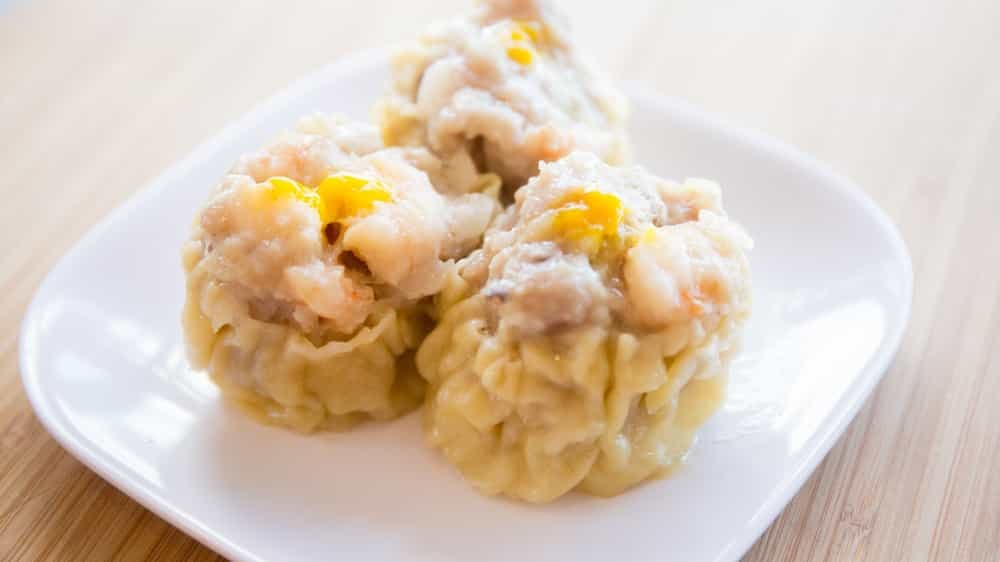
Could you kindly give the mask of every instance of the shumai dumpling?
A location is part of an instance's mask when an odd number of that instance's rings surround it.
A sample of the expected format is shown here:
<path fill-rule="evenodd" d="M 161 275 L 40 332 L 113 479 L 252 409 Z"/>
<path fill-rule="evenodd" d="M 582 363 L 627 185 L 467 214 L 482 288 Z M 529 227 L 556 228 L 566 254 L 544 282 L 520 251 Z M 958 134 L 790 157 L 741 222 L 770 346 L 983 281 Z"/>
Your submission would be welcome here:
<path fill-rule="evenodd" d="M 682 460 L 697 429 L 715 409 L 724 394 L 727 369 L 751 303 L 749 270 L 745 253 L 752 241 L 723 211 L 719 186 L 704 180 L 689 180 L 679 184 L 659 179 L 637 167 L 612 168 L 593 155 L 576 152 L 556 162 L 542 165 L 540 174 L 516 193 L 515 202 L 487 232 L 484 247 L 463 260 L 436 301 L 442 319 L 417 352 L 418 371 L 430 382 L 425 418 L 427 438 L 481 491 L 536 502 L 550 501 L 574 489 L 602 496 L 615 495 L 644 480 L 666 472 Z"/>
<path fill-rule="evenodd" d="M 461 192 L 479 172 L 497 173 L 510 190 L 517 189 L 538 172 L 538 162 L 556 160 L 577 149 L 592 152 L 608 163 L 620 164 L 629 158 L 624 126 L 627 108 L 623 96 L 584 62 L 570 38 L 563 18 L 545 0 L 484 0 L 471 15 L 431 26 L 417 42 L 397 53 L 393 61 L 391 90 L 377 107 L 385 144 L 426 146 L 443 160 L 451 188 Z"/>
<path fill-rule="evenodd" d="M 494 196 L 474 193 L 448 198 L 437 193 L 424 173 L 410 162 L 428 158 L 412 152 L 382 149 L 375 126 L 317 115 L 302 121 L 296 129 L 260 151 L 244 156 L 221 182 L 195 221 L 191 237 L 182 250 L 188 285 L 184 324 L 192 364 L 206 369 L 225 394 L 263 420 L 302 431 L 344 427 L 367 418 L 389 419 L 415 408 L 421 400 L 424 386 L 413 366 L 413 352 L 428 330 L 425 298 L 438 292 L 456 258 L 474 248 L 498 207 Z"/>

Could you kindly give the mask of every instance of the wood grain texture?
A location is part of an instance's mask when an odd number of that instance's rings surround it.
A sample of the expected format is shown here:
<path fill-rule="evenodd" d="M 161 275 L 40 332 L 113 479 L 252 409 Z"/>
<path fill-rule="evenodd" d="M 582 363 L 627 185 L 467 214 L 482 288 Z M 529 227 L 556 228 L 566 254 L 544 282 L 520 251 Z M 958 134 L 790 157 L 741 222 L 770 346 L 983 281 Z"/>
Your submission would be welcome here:
<path fill-rule="evenodd" d="M 914 258 L 916 288 L 913 317 L 900 354 L 868 404 L 799 494 L 745 558 L 749 561 L 1000 561 L 1000 200 L 1000 3 L 989 0 L 761 0 L 757 2 L 624 0 L 614 4 L 573 1 L 575 28 L 588 49 L 614 77 L 637 80 L 801 147 L 859 181 L 900 226 Z M 123 1 L 19 0 L 0 11 L 0 275 L 0 558 L 7 560 L 211 560 L 217 556 L 140 507 L 68 456 L 46 433 L 34 417 L 20 387 L 15 336 L 25 308 L 37 284 L 58 257 L 105 213 L 205 138 L 295 78 L 346 53 L 413 35 L 412 25 L 461 10 L 466 0 L 268 1 Z"/>

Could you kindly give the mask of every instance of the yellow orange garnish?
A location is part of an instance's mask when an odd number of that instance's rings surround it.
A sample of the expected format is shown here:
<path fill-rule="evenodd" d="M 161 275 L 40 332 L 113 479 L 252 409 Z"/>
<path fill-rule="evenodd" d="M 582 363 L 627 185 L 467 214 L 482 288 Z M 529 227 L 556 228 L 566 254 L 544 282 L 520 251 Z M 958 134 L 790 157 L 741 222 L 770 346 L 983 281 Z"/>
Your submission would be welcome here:
<path fill-rule="evenodd" d="M 561 203 L 561 208 L 557 210 L 553 219 L 553 228 L 563 238 L 578 243 L 588 253 L 596 252 L 604 241 L 617 235 L 625 213 L 621 200 L 614 195 L 599 191 L 579 191 L 569 195 Z"/>

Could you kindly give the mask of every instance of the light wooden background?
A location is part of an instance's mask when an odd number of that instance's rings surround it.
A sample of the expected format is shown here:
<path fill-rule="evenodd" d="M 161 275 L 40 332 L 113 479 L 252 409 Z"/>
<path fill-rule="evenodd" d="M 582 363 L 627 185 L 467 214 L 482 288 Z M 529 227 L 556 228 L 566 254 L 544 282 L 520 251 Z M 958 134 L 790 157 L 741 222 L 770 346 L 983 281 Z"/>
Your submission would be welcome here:
<path fill-rule="evenodd" d="M 858 180 L 901 227 L 914 259 L 916 288 L 913 318 L 901 352 L 876 393 L 817 472 L 752 551 L 746 560 L 1000 561 L 1000 37 L 1000 3 L 993 0 L 716 0 L 622 0 L 615 2 L 572 2 L 578 37 L 613 76 L 637 80 L 795 144 Z M 28 300 L 51 264 L 100 217 L 195 145 L 293 79 L 345 53 L 412 35 L 414 26 L 459 9 L 467 0 L 163 1 L 15 0 L 0 13 L 0 378 L 0 558 L 16 560 L 209 560 L 216 556 L 119 493 L 66 454 L 43 430 L 29 408 L 18 379 L 16 333 Z"/>

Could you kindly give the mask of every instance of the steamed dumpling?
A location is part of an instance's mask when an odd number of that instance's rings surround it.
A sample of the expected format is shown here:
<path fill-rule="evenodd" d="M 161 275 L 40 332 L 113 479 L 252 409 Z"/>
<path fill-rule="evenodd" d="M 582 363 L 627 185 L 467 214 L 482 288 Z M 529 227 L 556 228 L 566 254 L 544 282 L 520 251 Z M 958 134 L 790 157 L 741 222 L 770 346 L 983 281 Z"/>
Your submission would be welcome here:
<path fill-rule="evenodd" d="M 416 407 L 423 389 L 412 368 L 412 351 L 428 330 L 422 300 L 438 291 L 461 251 L 475 246 L 496 208 L 495 197 L 476 193 L 449 198 L 436 193 L 425 172 L 412 165 L 413 155 L 399 150 L 384 150 L 372 125 L 319 116 L 303 120 L 295 130 L 258 152 L 244 156 L 223 179 L 197 218 L 183 257 L 188 278 L 185 324 L 192 362 L 207 369 L 225 393 L 265 419 L 302 430 L 345 425 L 365 418 L 386 419 Z"/>
<path fill-rule="evenodd" d="M 657 178 L 640 169 L 610 167 L 592 154 L 576 153 L 541 167 L 541 173 L 516 193 L 515 202 L 487 233 L 483 248 L 464 259 L 437 300 L 441 321 L 425 341 L 417 355 L 418 370 L 431 383 L 425 416 L 428 438 L 478 489 L 535 502 L 549 501 L 575 488 L 599 495 L 612 495 L 675 467 L 689 447 L 695 432 L 721 400 L 728 364 L 750 306 L 749 272 L 745 254 L 751 240 L 724 213 L 717 185 L 696 179 L 677 184 Z"/>
<path fill-rule="evenodd" d="M 557 160 L 574 150 L 588 150 L 607 162 L 618 164 L 627 160 L 627 144 L 624 131 L 626 109 L 622 96 L 582 60 L 563 20 L 545 0 L 482 0 L 473 14 L 430 27 L 417 43 L 399 52 L 393 62 L 393 88 L 378 107 L 383 138 L 387 144 L 425 146 L 441 158 L 450 188 L 463 192 L 477 173 L 497 173 L 512 191 L 537 173 L 539 161 Z"/>

